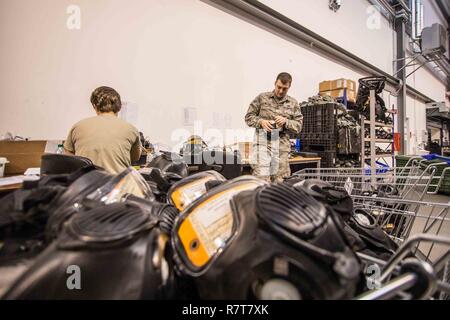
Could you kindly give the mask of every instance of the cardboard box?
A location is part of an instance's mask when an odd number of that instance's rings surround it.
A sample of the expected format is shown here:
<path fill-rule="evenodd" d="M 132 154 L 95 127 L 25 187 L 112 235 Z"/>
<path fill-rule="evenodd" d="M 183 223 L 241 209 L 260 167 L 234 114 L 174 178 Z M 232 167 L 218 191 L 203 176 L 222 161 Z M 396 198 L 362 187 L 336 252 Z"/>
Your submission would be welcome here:
<path fill-rule="evenodd" d="M 45 151 L 47 143 L 47 141 L 0 141 L 0 157 L 4 157 L 8 159 L 9 163 L 5 166 L 5 175 L 9 176 L 14 175 L 20 175 L 24 173 L 28 168 L 35 168 L 40 167 L 41 163 L 41 158 Z"/>
<path fill-rule="evenodd" d="M 332 97 L 335 98 L 340 98 L 344 96 L 344 89 L 340 89 L 336 90 L 332 90 L 328 91 L 320 92 L 320 95 L 323 96 L 327 95 Z M 356 102 L 356 96 L 357 96 L 356 92 L 351 90 L 347 90 L 347 100 L 351 102 Z"/>
<path fill-rule="evenodd" d="M 331 88 L 331 81 L 324 81 L 319 84 L 319 92 L 324 92 L 333 90 Z"/>
<path fill-rule="evenodd" d="M 343 79 L 339 79 L 332 81 L 331 86 L 331 90 L 347 89 L 352 91 L 356 91 L 356 85 L 355 81 L 350 80 L 341 78 Z"/>
<path fill-rule="evenodd" d="M 338 79 L 330 81 L 324 81 L 319 84 L 319 92 L 324 92 L 343 89 L 347 89 L 356 92 L 357 88 L 356 87 L 356 82 L 352 80 L 341 78 L 342 79 Z"/>

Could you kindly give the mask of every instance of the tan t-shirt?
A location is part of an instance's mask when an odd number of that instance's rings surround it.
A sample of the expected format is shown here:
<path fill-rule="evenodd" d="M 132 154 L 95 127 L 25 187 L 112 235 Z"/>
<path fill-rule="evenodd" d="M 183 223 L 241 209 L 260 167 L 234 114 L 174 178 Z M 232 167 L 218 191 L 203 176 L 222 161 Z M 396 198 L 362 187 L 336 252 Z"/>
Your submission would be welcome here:
<path fill-rule="evenodd" d="M 111 114 L 103 114 L 82 120 L 74 125 L 70 131 L 63 147 L 69 152 L 73 153 L 78 156 L 86 157 L 92 160 L 94 164 L 103 168 L 112 173 L 116 174 L 121 172 L 131 165 L 131 153 L 136 154 L 136 147 L 140 155 L 141 145 L 138 130 L 130 124 Z"/>

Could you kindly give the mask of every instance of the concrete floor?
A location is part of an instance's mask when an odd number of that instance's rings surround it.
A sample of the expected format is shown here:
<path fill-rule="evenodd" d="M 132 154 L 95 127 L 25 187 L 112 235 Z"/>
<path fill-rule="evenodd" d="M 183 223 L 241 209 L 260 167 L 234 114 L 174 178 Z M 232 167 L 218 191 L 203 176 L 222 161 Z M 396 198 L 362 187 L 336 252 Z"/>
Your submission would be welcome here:
<path fill-rule="evenodd" d="M 33 261 L 31 260 L 23 260 L 16 264 L 9 266 L 4 266 L 0 267 L 0 299 L 6 291 L 16 279 L 18 279 L 21 274 L 31 265 Z"/>
<path fill-rule="evenodd" d="M 410 236 L 417 233 L 424 233 L 425 229 L 429 227 L 434 220 L 435 224 L 426 231 L 427 234 L 432 234 L 450 237 L 450 207 L 445 207 L 421 206 L 412 228 Z M 421 244 L 419 248 L 426 256 L 429 252 L 431 261 L 435 261 L 449 250 L 450 246 L 441 244 Z M 450 197 L 443 195 L 426 195 L 423 200 L 427 202 L 434 203 L 450 204 Z"/>
<path fill-rule="evenodd" d="M 450 203 L 450 196 L 443 195 L 437 194 L 439 195 L 425 195 L 424 200 L 425 201 L 440 203 Z"/>

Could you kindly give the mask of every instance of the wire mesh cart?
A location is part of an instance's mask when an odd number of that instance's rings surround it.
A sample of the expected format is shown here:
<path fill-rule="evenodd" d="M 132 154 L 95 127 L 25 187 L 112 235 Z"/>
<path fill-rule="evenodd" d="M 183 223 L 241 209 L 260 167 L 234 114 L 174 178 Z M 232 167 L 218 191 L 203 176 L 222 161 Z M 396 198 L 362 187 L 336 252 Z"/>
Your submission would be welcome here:
<path fill-rule="evenodd" d="M 450 200 L 446 203 L 438 203 L 423 201 L 425 194 L 435 194 L 442 180 L 436 174 L 436 166 L 430 165 L 424 166 L 422 162 L 414 158 L 406 167 L 382 169 L 372 174 L 371 170 L 362 168 L 307 169 L 294 173 L 295 177 L 305 179 L 318 179 L 326 181 L 339 189 L 344 189 L 351 195 L 354 205 L 354 217 L 361 225 L 379 227 L 400 246 L 389 260 L 385 261 L 366 254 L 358 253 L 364 267 L 368 291 L 356 299 L 368 300 L 383 299 L 450 299 Z"/>

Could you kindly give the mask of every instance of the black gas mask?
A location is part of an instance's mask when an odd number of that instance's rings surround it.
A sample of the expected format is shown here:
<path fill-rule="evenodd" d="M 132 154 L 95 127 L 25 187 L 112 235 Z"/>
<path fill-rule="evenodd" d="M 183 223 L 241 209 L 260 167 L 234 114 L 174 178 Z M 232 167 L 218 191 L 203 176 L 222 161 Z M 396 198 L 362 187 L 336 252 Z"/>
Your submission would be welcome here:
<path fill-rule="evenodd" d="M 252 177 L 240 177 L 215 188 L 187 208 L 176 221 L 172 236 L 172 243 L 176 268 L 180 274 L 193 279 L 200 299 L 333 299 L 350 298 L 354 292 L 360 277 L 360 266 L 357 258 L 345 240 L 343 233 L 332 212 L 305 192 L 284 184 L 271 185 Z"/>

